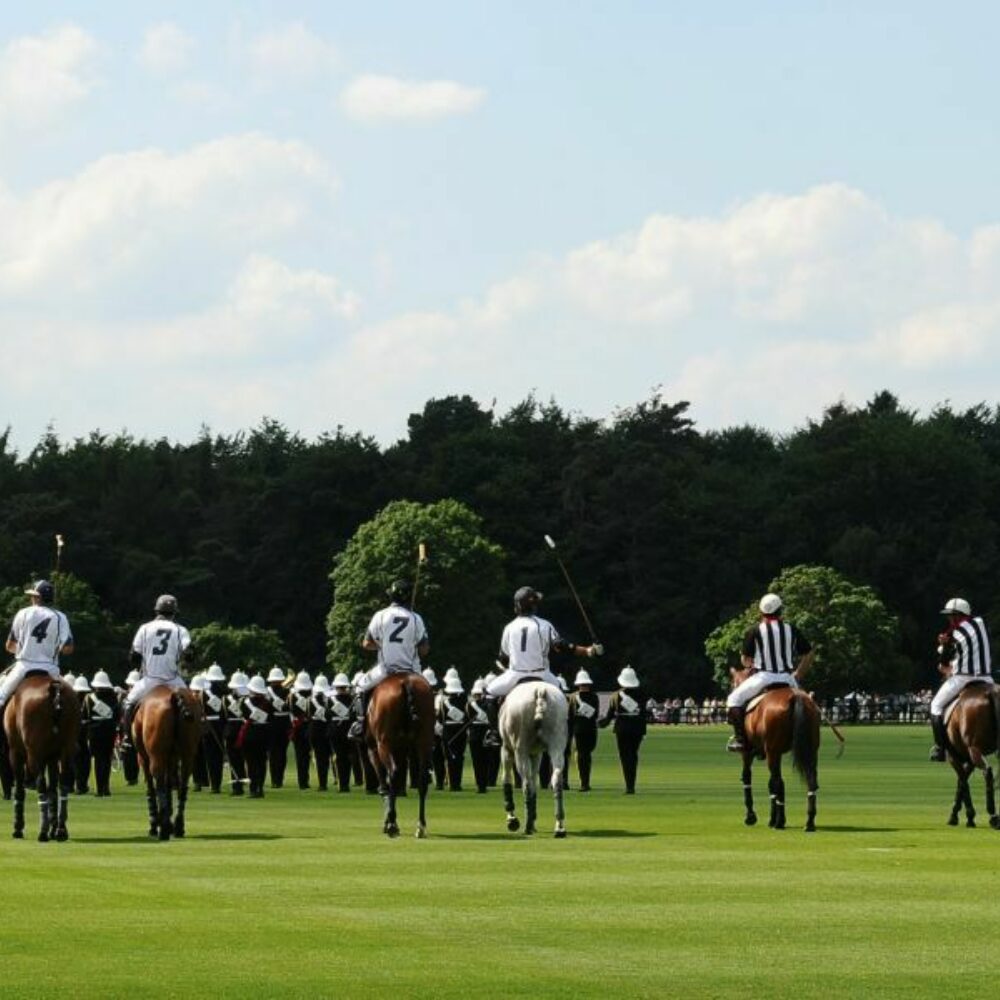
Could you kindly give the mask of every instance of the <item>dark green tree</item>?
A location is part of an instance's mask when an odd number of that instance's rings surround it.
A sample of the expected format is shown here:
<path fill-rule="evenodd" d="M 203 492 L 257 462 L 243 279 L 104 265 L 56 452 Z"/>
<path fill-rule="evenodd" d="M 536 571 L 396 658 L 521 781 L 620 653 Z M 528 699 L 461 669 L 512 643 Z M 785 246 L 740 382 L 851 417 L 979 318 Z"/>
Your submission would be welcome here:
<path fill-rule="evenodd" d="M 235 627 L 213 622 L 203 626 L 193 629 L 191 633 L 194 661 L 198 670 L 204 670 L 213 663 L 218 663 L 228 672 L 239 670 L 252 674 L 265 671 L 276 665 L 286 670 L 294 664 L 279 634 L 275 631 L 253 626 Z"/>

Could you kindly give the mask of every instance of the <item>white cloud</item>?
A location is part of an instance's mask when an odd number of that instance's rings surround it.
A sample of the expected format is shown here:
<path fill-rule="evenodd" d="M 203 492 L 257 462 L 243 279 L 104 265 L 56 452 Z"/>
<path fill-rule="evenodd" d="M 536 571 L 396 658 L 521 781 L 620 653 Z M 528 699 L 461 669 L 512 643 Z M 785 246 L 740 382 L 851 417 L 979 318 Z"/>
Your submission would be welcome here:
<path fill-rule="evenodd" d="M 96 63 L 100 48 L 93 36 L 75 24 L 66 24 L 36 36 L 25 36 L 9 41 L 0 54 L 0 122 L 6 120 L 22 125 L 41 125 L 55 115 L 83 101 L 96 85 Z"/>
<path fill-rule="evenodd" d="M 173 22 L 161 22 L 147 28 L 138 57 L 141 64 L 151 74 L 164 76 L 177 74 L 186 69 L 195 43 L 193 38 Z"/>
<path fill-rule="evenodd" d="M 464 85 L 450 80 L 411 81 L 389 76 L 369 74 L 354 78 L 341 94 L 340 105 L 348 116 L 357 120 L 370 122 L 385 121 L 430 121 L 453 115 L 467 114 L 478 108 L 485 99 L 486 93 L 484 89 Z"/>
<path fill-rule="evenodd" d="M 333 45 L 307 28 L 301 21 L 284 24 L 250 39 L 245 48 L 246 56 L 259 78 L 268 81 L 279 79 L 306 79 L 335 69 L 339 60 Z"/>

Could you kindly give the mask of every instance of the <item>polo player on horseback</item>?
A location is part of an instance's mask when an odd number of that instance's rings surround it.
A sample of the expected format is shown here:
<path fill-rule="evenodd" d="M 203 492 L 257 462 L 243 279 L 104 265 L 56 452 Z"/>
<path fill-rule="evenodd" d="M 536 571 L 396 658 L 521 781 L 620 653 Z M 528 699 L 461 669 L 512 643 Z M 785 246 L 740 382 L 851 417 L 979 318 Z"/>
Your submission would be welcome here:
<path fill-rule="evenodd" d="M 502 633 L 498 661 L 507 669 L 485 686 L 486 708 L 495 729 L 498 701 L 510 693 L 517 684 L 529 680 L 542 681 L 561 690 L 559 679 L 550 669 L 549 653 L 567 653 L 580 657 L 594 657 L 603 655 L 603 647 L 599 642 L 587 647 L 565 642 L 551 623 L 536 613 L 543 595 L 530 586 L 522 586 L 514 593 L 514 608 L 516 617 L 507 624 Z"/>
<path fill-rule="evenodd" d="M 7 652 L 15 655 L 15 664 L 7 673 L 0 688 L 0 717 L 4 707 L 28 672 L 44 672 L 55 678 L 60 678 L 59 655 L 70 655 L 74 649 L 74 641 L 66 615 L 52 607 L 55 596 L 54 586 L 46 580 L 40 580 L 24 593 L 31 597 L 31 605 L 18 611 L 13 621 L 5 646 Z"/>
<path fill-rule="evenodd" d="M 378 653 L 376 667 L 358 677 L 356 685 L 357 696 L 354 705 L 355 720 L 348 733 L 351 739 L 361 742 L 365 740 L 367 708 L 371 693 L 378 684 L 391 674 L 404 673 L 421 673 L 421 657 L 426 657 L 429 651 L 429 640 L 425 624 L 421 616 L 410 608 L 412 590 L 405 581 L 397 580 L 391 584 L 387 592 L 390 604 L 374 614 L 361 641 L 363 650 Z"/>
<path fill-rule="evenodd" d="M 969 602 L 962 598 L 952 598 L 940 612 L 948 618 L 948 626 L 938 637 L 938 671 L 946 678 L 931 702 L 930 719 L 935 743 L 930 752 L 930 760 L 936 762 L 945 761 L 947 740 L 944 716 L 948 707 L 968 684 L 977 683 L 992 686 L 990 642 L 987 627 L 982 617 L 973 617 Z"/>
<path fill-rule="evenodd" d="M 767 688 L 783 686 L 798 687 L 797 680 L 809 667 L 813 658 L 812 646 L 797 628 L 783 620 L 783 601 L 777 594 L 769 593 L 761 599 L 758 606 L 761 614 L 759 623 L 745 633 L 741 657 L 742 666 L 749 671 L 749 675 L 731 691 L 727 699 L 728 720 L 734 729 L 734 735 L 727 744 L 726 750 L 743 753 L 747 745 L 744 724 L 747 703 Z"/>
<path fill-rule="evenodd" d="M 135 714 L 143 699 L 155 688 L 162 685 L 175 690 L 187 687 L 180 673 L 180 664 L 192 657 L 191 638 L 187 629 L 174 621 L 178 610 L 176 597 L 165 593 L 157 598 L 154 608 L 156 617 L 139 628 L 133 640 L 130 661 L 140 671 L 142 676 L 125 697 L 123 727 L 126 734 L 130 733 Z M 188 711 L 182 700 L 175 699 L 183 714 Z"/>

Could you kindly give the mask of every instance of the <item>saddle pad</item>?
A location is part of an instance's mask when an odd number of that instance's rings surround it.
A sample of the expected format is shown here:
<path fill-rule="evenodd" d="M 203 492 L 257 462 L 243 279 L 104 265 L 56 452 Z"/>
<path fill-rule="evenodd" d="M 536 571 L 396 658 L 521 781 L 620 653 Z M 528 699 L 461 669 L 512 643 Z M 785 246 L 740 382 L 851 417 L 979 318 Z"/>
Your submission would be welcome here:
<path fill-rule="evenodd" d="M 787 684 L 778 683 L 769 685 L 762 691 L 748 702 L 745 708 L 745 714 L 748 714 L 755 709 L 769 692 L 791 686 Z"/>

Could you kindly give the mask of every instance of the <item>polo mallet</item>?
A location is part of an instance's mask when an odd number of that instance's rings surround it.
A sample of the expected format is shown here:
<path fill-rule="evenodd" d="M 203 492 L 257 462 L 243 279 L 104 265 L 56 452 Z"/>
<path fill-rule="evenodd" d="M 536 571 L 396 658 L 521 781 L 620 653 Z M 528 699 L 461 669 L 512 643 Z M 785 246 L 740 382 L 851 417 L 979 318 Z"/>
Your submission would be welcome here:
<path fill-rule="evenodd" d="M 60 571 L 62 550 L 64 546 L 64 540 L 61 534 L 55 534 L 56 550 L 55 571 L 57 575 Z"/>
<path fill-rule="evenodd" d="M 825 714 L 821 712 L 821 719 L 831 730 L 838 741 L 838 748 L 836 756 L 838 760 L 843 754 L 845 749 L 846 741 L 840 730 Z"/>
<path fill-rule="evenodd" d="M 598 645 L 598 640 L 595 631 L 576 590 L 565 566 L 558 552 L 555 541 L 547 533 L 544 537 L 545 542 L 553 552 L 586 626 L 593 644 Z"/>
<path fill-rule="evenodd" d="M 411 602 L 410 606 L 411 610 L 415 610 L 420 578 L 420 572 L 422 567 L 427 561 L 426 543 L 420 542 L 418 546 L 418 555 L 416 568 L 411 596 Z"/>

